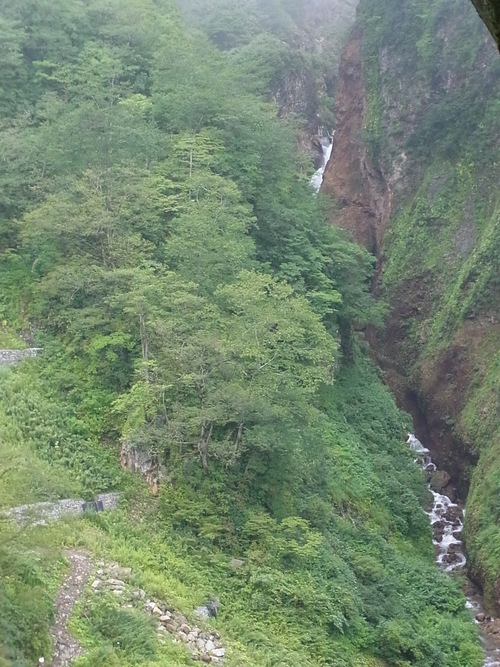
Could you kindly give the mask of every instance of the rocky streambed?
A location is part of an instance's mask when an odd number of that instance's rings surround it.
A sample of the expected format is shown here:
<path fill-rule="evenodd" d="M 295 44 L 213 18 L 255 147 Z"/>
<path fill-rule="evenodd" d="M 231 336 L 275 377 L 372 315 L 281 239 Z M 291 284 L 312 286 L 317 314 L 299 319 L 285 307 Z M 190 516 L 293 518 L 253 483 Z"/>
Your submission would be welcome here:
<path fill-rule="evenodd" d="M 429 489 L 433 498 L 432 506 L 427 513 L 433 530 L 433 541 L 436 551 L 436 563 L 447 573 L 465 571 L 466 561 L 462 540 L 463 522 L 465 511 L 463 507 L 455 502 L 445 493 L 440 493 L 432 487 L 432 480 L 441 477 L 441 486 L 445 486 L 444 482 L 449 478 L 446 473 L 438 470 L 432 460 L 430 451 L 412 434 L 408 434 L 407 443 L 415 454 L 415 462 L 421 465 L 429 479 Z M 465 592 L 467 600 L 466 605 L 474 615 L 475 620 L 481 627 L 481 639 L 485 655 L 484 667 L 500 667 L 500 620 L 490 616 L 485 612 L 481 593 L 466 579 Z"/>

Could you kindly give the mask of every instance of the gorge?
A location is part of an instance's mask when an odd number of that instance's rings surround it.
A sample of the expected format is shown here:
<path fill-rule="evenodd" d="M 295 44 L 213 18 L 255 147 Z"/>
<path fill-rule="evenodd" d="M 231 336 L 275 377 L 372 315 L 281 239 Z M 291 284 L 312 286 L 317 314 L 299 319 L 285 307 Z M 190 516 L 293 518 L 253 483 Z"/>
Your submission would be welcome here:
<path fill-rule="evenodd" d="M 475 24 L 476 17 L 460 3 L 441 2 L 429 13 L 418 13 L 417 7 L 400 11 L 399 45 L 395 45 L 393 28 L 399 10 L 392 4 L 392 27 L 387 18 L 388 3 L 361 4 L 359 25 L 351 36 L 342 58 L 337 108 L 336 144 L 325 174 L 323 191 L 338 202 L 340 213 L 333 218 L 378 257 L 374 292 L 389 303 L 390 312 L 385 328 L 369 332 L 372 351 L 401 407 L 411 412 L 420 437 L 427 442 L 439 467 L 450 473 L 451 479 L 445 492 L 452 498 L 468 499 L 465 527 L 469 575 L 485 591 L 487 607 L 496 615 L 499 609 L 498 564 L 493 557 L 497 544 L 496 489 L 498 413 L 498 269 L 494 255 L 484 251 L 486 237 L 498 237 L 498 177 L 499 131 L 497 110 L 499 95 L 499 63 L 490 37 Z M 474 141 L 462 140 L 460 129 L 467 125 L 473 133 Z M 466 43 L 462 30 L 466 25 L 471 32 Z M 466 60 L 458 54 L 472 47 Z M 481 136 L 488 126 L 487 138 Z"/>
<path fill-rule="evenodd" d="M 4 0 L 0 9 L 0 317 L 0 543 L 0 667 L 70 663 L 75 667 L 179 667 L 202 661 L 234 667 L 480 667 L 497 659 L 499 589 L 498 321 L 500 57 L 469 0 L 325 0 L 46 0 Z M 463 591 L 464 564 L 474 584 Z"/>

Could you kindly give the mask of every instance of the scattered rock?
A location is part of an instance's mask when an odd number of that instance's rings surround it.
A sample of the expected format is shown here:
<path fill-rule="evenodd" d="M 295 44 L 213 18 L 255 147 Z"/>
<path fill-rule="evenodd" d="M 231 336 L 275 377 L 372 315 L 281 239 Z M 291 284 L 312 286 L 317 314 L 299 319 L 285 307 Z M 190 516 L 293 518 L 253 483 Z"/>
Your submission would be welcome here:
<path fill-rule="evenodd" d="M 141 607 L 147 613 L 157 620 L 156 632 L 159 642 L 164 644 L 168 636 L 172 642 L 185 644 L 193 660 L 201 660 L 206 663 L 218 664 L 222 661 L 225 654 L 225 650 L 220 641 L 220 634 L 214 631 L 204 631 L 197 626 L 191 626 L 186 617 L 164 601 L 147 598 L 145 590 L 139 589 L 133 590 L 126 582 L 132 573 L 131 568 L 125 568 L 116 563 L 105 563 L 101 561 L 98 576 L 90 586 L 94 594 L 112 593 L 116 596 L 125 598 L 121 604 L 121 608 Z M 216 617 L 220 600 L 216 598 L 206 602 L 203 606 L 203 618 Z"/>
<path fill-rule="evenodd" d="M 110 578 L 112 579 L 108 579 L 107 583 L 111 586 L 114 586 L 123 588 L 125 587 L 125 583 L 123 581 Z"/>
<path fill-rule="evenodd" d="M 216 648 L 211 651 L 211 652 L 213 656 L 218 657 L 224 657 L 225 653 L 225 649 L 223 648 Z"/>
<path fill-rule="evenodd" d="M 116 571 L 117 576 L 127 578 L 130 576 L 132 570 L 128 567 L 121 567 L 117 566 Z"/>
<path fill-rule="evenodd" d="M 198 606 L 194 611 L 195 616 L 201 619 L 207 619 L 210 617 L 209 610 L 204 606 Z"/>
<path fill-rule="evenodd" d="M 239 569 L 245 566 L 245 561 L 240 559 L 232 558 L 229 564 L 232 569 Z"/>

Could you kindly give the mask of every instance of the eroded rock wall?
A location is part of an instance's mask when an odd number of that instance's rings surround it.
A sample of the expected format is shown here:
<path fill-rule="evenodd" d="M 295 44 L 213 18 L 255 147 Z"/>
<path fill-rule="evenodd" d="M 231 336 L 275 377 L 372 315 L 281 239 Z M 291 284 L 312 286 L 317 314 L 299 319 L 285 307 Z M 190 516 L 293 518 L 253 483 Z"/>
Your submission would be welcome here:
<path fill-rule="evenodd" d="M 391 195 L 382 172 L 377 163 L 370 159 L 363 137 L 363 131 L 366 113 L 366 94 L 363 61 L 363 29 L 358 25 L 353 31 L 342 54 L 336 108 L 337 126 L 332 157 L 325 171 L 322 191 L 331 195 L 336 200 L 339 210 L 334 219 L 335 223 L 350 231 L 356 240 L 367 247 L 374 255 L 378 253 L 391 210 Z"/>
<path fill-rule="evenodd" d="M 159 491 L 161 476 L 161 469 L 158 457 L 146 450 L 142 450 L 137 446 L 124 441 L 121 446 L 121 451 L 120 456 L 122 468 L 141 475 L 146 482 L 152 494 L 157 495 Z"/>

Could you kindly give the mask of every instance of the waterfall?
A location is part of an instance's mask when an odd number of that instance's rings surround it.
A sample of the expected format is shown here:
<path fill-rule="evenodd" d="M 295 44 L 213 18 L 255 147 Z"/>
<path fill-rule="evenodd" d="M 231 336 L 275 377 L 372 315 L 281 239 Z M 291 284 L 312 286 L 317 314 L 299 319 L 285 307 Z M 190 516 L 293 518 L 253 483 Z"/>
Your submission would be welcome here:
<path fill-rule="evenodd" d="M 464 511 L 460 506 L 452 502 L 448 496 L 434 491 L 428 486 L 433 498 L 433 506 L 431 511 L 427 513 L 433 530 L 433 542 L 437 552 L 436 560 L 437 564 L 443 567 L 447 573 L 465 567 L 466 559 L 462 547 L 461 534 L 462 536 Z M 415 461 L 420 463 L 423 469 L 430 474 L 436 471 L 436 467 L 431 458 L 429 450 L 412 434 L 408 434 L 407 443 L 413 451 L 420 455 Z"/>
<path fill-rule="evenodd" d="M 320 168 L 315 172 L 310 181 L 311 186 L 313 187 L 316 193 L 319 191 L 323 181 L 324 172 L 332 153 L 333 147 L 333 136 L 336 132 L 333 132 L 332 137 L 323 137 L 321 140 L 322 151 L 323 155 L 322 164 Z"/>

